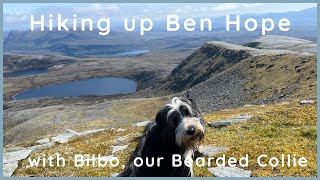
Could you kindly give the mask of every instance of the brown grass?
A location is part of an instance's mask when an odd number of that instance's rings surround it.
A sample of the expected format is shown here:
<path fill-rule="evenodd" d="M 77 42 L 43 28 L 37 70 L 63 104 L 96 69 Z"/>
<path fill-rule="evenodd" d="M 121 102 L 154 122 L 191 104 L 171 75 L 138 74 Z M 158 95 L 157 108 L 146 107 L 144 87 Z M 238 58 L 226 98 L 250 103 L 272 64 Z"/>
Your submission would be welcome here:
<path fill-rule="evenodd" d="M 317 155 L 316 136 L 317 132 L 316 123 L 316 104 L 300 106 L 297 102 L 291 102 L 289 103 L 280 103 L 263 106 L 253 106 L 219 111 L 205 114 L 206 121 L 215 121 L 221 119 L 237 116 L 241 114 L 255 114 L 254 118 L 246 122 L 232 125 L 224 128 L 218 129 L 207 127 L 207 134 L 202 144 L 229 148 L 229 150 L 223 153 L 227 158 L 231 156 L 237 158 L 243 157 L 245 154 L 249 154 L 249 167 L 245 168 L 252 171 L 252 176 L 316 176 L 317 170 Z M 32 153 L 31 158 L 53 155 L 58 153 L 65 157 L 71 158 L 76 154 L 92 154 L 111 155 L 111 146 L 115 144 L 115 139 L 122 137 L 134 138 L 140 135 L 143 128 L 132 127 L 131 124 L 123 127 L 128 129 L 122 133 L 115 130 L 106 131 L 76 139 L 69 143 L 57 145 L 51 148 Z M 115 168 L 107 167 L 89 167 L 75 168 L 71 159 L 66 167 L 28 167 L 28 161 L 24 160 L 19 163 L 19 167 L 13 175 L 18 176 L 89 176 L 93 177 L 98 176 L 109 176 L 115 172 L 121 172 L 121 166 Z M 295 167 L 281 167 L 273 168 L 269 167 L 263 168 L 258 166 L 255 159 L 262 154 L 278 157 L 282 154 L 296 154 L 297 158 L 303 156 L 307 158 L 308 164 L 307 168 Z M 134 149 L 136 142 L 129 142 L 129 149 L 115 153 L 116 157 L 120 157 L 120 166 L 125 164 L 129 156 Z M 207 167 L 200 168 L 194 166 L 195 176 L 212 176 L 207 169 Z M 135 108 L 148 108 L 151 103 L 138 103 L 138 102 L 124 108 L 131 110 Z M 153 111 L 145 110 L 152 115 Z M 134 117 L 140 117 L 137 114 L 133 114 Z M 219 154 L 214 157 L 222 156 Z"/>

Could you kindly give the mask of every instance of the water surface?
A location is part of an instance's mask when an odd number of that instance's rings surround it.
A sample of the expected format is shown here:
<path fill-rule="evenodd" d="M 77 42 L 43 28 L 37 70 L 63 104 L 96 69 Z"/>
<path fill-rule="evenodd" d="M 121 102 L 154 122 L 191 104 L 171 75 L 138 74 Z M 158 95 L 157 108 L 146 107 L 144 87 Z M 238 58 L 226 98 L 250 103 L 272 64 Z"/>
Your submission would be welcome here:
<path fill-rule="evenodd" d="M 23 76 L 32 75 L 39 74 L 48 73 L 48 69 L 44 68 L 37 68 L 33 69 L 29 69 L 17 71 L 8 73 L 4 73 L 3 76 L 4 77 L 14 77 Z"/>
<path fill-rule="evenodd" d="M 83 96 L 93 95 L 100 96 L 107 95 L 126 94 L 135 93 L 137 85 L 135 81 L 129 79 L 123 78 L 108 77 L 106 78 L 97 78 L 82 80 L 71 81 L 57 84 L 53 84 L 46 86 L 36 88 L 27 90 L 18 94 L 13 98 L 17 100 L 23 99 L 42 97 L 50 97 Z"/>

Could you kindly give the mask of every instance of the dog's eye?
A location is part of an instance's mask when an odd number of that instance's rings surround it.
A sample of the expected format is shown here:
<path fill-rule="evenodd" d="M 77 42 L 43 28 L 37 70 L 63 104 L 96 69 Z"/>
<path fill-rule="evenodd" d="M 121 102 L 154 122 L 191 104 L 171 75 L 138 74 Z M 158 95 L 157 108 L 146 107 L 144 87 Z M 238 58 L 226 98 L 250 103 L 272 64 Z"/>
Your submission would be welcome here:
<path fill-rule="evenodd" d="M 184 115 L 187 116 L 191 115 L 190 114 L 190 113 L 186 108 L 184 111 Z"/>

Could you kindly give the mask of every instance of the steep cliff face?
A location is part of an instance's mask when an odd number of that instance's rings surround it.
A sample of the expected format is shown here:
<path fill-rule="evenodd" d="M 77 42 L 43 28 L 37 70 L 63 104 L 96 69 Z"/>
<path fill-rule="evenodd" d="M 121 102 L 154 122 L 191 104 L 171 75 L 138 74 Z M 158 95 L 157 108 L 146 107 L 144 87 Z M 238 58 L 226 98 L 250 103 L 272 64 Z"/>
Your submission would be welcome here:
<path fill-rule="evenodd" d="M 163 82 L 162 88 L 169 91 L 178 92 L 194 86 L 222 72 L 230 68 L 236 64 L 240 61 L 247 58 L 251 56 L 245 49 L 248 48 L 237 48 L 237 46 L 233 48 L 229 48 L 223 44 L 215 42 L 210 42 L 205 44 L 199 49 L 192 54 L 179 64 Z"/>

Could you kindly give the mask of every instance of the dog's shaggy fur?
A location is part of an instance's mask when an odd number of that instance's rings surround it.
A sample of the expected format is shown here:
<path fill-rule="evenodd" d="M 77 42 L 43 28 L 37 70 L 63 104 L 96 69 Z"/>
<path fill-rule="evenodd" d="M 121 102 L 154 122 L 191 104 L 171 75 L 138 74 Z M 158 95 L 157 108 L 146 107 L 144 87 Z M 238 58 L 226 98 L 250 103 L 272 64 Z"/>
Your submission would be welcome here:
<path fill-rule="evenodd" d="M 182 97 L 180 98 L 174 97 L 171 102 L 167 104 L 157 113 L 155 121 L 153 121 L 146 126 L 138 144 L 135 150 L 131 156 L 124 170 L 119 176 L 144 176 L 150 177 L 193 176 L 193 170 L 182 163 L 182 166 L 178 167 L 172 167 L 172 154 L 180 154 L 183 160 L 188 157 L 192 157 L 194 151 L 198 146 L 200 141 L 203 139 L 205 131 L 205 126 L 203 118 L 199 109 L 194 101 L 188 97 Z M 141 157 L 145 163 L 140 167 L 136 167 L 134 164 L 134 158 Z M 146 164 L 146 157 L 151 162 L 150 158 L 154 158 L 155 165 L 149 168 Z M 159 168 L 156 163 L 158 157 L 163 157 Z"/>

